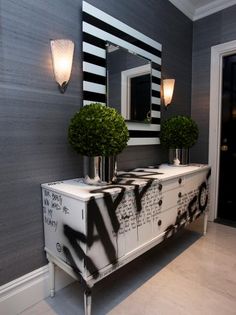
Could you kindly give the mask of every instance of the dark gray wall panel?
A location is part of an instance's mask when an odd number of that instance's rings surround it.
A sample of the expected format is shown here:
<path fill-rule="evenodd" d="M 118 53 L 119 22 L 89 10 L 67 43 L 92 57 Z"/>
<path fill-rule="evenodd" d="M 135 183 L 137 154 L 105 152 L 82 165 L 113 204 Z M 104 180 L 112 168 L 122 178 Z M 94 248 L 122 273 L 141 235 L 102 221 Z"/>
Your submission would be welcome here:
<path fill-rule="evenodd" d="M 80 53 L 81 47 L 78 38 L 81 30 L 79 2 L 71 1 L 38 1 L 6 1 L 2 0 L 0 8 L 0 18 L 1 22 L 0 35 L 0 149 L 0 196 L 1 200 L 0 209 L 0 251 L 1 255 L 0 264 L 0 284 L 4 283 L 41 266 L 46 263 L 43 247 L 43 237 L 40 183 L 67 178 L 82 176 L 82 158 L 73 152 L 67 143 L 67 128 L 69 120 L 75 111 L 79 109 L 81 101 L 81 74 Z M 71 82 L 65 95 L 60 95 L 53 77 L 49 42 L 50 38 L 60 38 L 68 37 L 76 42 L 76 48 Z"/>
<path fill-rule="evenodd" d="M 82 103 L 81 38 L 81 0 L 10 0 L 1 0 L 0 5 L 0 112 L 0 196 L 1 200 L 0 209 L 0 285 L 46 264 L 43 248 L 43 237 L 40 183 L 82 176 L 82 158 L 71 150 L 67 142 L 67 128 L 70 118 Z M 88 2 L 163 44 L 163 63 L 162 72 L 164 77 L 176 77 L 176 88 L 172 108 L 162 114 L 162 118 L 177 113 L 190 113 L 191 87 L 192 22 L 167 1 L 159 0 L 119 0 L 90 0 Z M 67 91 L 64 95 L 60 94 L 53 78 L 49 40 L 59 38 L 71 38 L 76 44 L 72 75 Z M 166 152 L 159 146 L 145 146 L 143 147 L 128 147 L 118 158 L 120 168 L 125 169 L 159 163 L 166 160 Z"/>
<path fill-rule="evenodd" d="M 192 72 L 193 70 L 192 83 L 192 115 L 193 117 L 199 125 L 200 133 L 198 143 L 191 149 L 191 160 L 194 162 L 200 162 L 207 163 L 208 159 L 208 148 L 209 126 L 209 114 L 210 80 L 210 69 L 211 47 L 215 45 L 236 39 L 236 6 L 232 6 L 228 8 L 212 15 L 194 22 L 193 35 L 193 65 Z"/>

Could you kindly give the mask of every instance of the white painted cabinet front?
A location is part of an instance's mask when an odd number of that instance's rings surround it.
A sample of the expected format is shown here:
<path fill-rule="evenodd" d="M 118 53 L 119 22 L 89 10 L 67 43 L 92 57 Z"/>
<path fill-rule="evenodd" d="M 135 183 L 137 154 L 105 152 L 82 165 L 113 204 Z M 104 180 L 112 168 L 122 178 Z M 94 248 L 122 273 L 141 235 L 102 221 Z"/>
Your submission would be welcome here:
<path fill-rule="evenodd" d="M 161 242 L 207 211 L 208 205 L 208 191 L 210 172 L 210 167 L 202 165 L 192 165 L 184 167 L 176 167 L 163 165 L 156 169 L 137 169 L 131 172 L 119 174 L 117 184 L 100 187 L 86 185 L 79 179 L 69 180 L 42 185 L 42 191 L 45 239 L 45 249 L 50 259 L 57 263 L 61 261 L 63 266 L 68 266 L 77 278 L 82 278 L 86 285 L 91 286 L 96 282 L 157 244 Z"/>

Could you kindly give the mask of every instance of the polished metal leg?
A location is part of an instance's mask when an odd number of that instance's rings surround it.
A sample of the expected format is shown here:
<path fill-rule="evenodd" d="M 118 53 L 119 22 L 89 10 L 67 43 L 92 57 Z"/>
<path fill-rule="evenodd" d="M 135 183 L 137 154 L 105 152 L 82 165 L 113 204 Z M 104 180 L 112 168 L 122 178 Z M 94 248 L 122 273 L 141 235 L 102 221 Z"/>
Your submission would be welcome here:
<path fill-rule="evenodd" d="M 92 299 L 92 294 L 91 290 L 87 288 L 86 290 L 85 288 L 84 295 L 84 314 L 87 315 L 91 315 Z"/>
<path fill-rule="evenodd" d="M 204 213 L 203 228 L 203 235 L 206 235 L 207 231 L 208 217 L 208 212 L 206 212 Z"/>
<path fill-rule="evenodd" d="M 49 261 L 49 279 L 50 291 L 50 295 L 52 299 L 55 295 L 55 267 L 53 262 Z"/>

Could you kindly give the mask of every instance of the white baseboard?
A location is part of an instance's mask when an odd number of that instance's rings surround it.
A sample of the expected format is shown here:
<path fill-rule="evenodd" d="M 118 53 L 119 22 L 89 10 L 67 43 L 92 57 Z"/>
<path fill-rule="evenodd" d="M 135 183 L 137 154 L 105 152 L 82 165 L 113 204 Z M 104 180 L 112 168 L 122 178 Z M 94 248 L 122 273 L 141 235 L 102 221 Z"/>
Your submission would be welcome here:
<path fill-rule="evenodd" d="M 0 287 L 0 314 L 9 315 L 16 315 L 47 297 L 49 296 L 49 272 L 48 265 L 40 268 L 19 278 L 8 283 Z M 57 291 L 68 285 L 75 280 L 58 268 L 56 266 L 55 271 L 55 287 L 56 291 Z"/>

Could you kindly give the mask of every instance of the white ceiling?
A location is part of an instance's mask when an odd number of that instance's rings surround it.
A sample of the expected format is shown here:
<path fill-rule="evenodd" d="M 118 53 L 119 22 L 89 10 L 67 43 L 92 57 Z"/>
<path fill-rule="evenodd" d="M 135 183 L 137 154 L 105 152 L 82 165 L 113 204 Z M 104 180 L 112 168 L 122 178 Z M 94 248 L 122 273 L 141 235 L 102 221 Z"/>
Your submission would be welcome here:
<path fill-rule="evenodd" d="M 231 6 L 236 4 L 236 0 L 168 0 L 173 4 L 187 16 L 194 21 L 214 13 Z"/>

